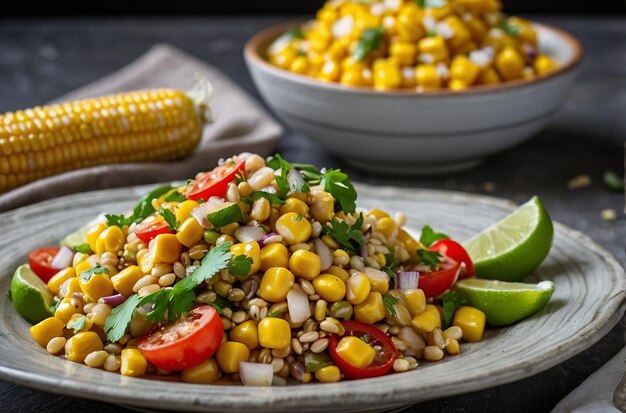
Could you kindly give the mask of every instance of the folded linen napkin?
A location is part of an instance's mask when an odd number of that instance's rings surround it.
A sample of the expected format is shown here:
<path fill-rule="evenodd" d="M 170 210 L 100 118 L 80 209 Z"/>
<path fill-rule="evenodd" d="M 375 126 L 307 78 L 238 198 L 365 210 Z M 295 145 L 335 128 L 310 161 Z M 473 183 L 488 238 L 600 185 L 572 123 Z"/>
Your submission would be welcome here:
<path fill-rule="evenodd" d="M 625 347 L 597 371 L 590 376 L 579 386 L 563 399 L 559 403 L 551 413 L 620 413 L 613 403 L 613 396 L 617 386 L 626 372 L 626 347 Z"/>
<path fill-rule="evenodd" d="M 31 203 L 66 194 L 105 188 L 191 178 L 199 171 L 208 169 L 221 158 L 245 151 L 269 155 L 275 146 L 282 132 L 282 127 L 270 117 L 265 110 L 232 81 L 213 67 L 170 45 L 157 44 L 129 65 L 110 75 L 58 98 L 53 103 L 80 99 L 145 88 L 170 87 L 190 91 L 197 79 L 197 75 L 203 76 L 212 82 L 214 90 L 211 106 L 216 121 L 205 126 L 201 142 L 190 156 L 173 162 L 148 163 L 133 163 L 97 166 L 67 172 L 35 181 L 0 195 L 0 212 Z"/>

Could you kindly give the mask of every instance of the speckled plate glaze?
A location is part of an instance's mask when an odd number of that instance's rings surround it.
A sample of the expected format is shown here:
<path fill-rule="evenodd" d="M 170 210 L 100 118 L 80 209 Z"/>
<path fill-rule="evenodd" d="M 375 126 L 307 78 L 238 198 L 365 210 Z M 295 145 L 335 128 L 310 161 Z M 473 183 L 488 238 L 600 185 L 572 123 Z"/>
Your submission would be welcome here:
<path fill-rule="evenodd" d="M 0 297 L 0 378 L 51 392 L 151 409 L 195 411 L 264 412 L 381 411 L 425 400 L 478 390 L 524 378 L 545 370 L 590 347 L 612 328 L 623 315 L 626 292 L 626 277 L 623 269 L 609 253 L 583 234 L 557 223 L 552 253 L 535 274 L 533 281 L 549 279 L 556 283 L 556 290 L 548 306 L 532 317 L 510 327 L 488 330 L 482 342 L 462 345 L 462 354 L 435 363 L 421 363 L 416 371 L 378 378 L 329 384 L 314 384 L 267 388 L 197 385 L 132 378 L 93 369 L 49 355 L 30 339 L 27 323 L 17 315 L 4 292 Z M 0 241 L 0 291 L 8 290 L 13 271 L 31 249 L 55 243 L 66 234 L 101 212 L 122 212 L 131 208 L 147 187 L 136 187 L 79 194 L 56 199 L 0 215 L 2 234 Z M 427 222 L 463 241 L 516 208 L 513 203 L 488 197 L 441 191 L 403 189 L 358 185 L 360 206 L 407 212 L 409 227 L 417 229 Z"/>

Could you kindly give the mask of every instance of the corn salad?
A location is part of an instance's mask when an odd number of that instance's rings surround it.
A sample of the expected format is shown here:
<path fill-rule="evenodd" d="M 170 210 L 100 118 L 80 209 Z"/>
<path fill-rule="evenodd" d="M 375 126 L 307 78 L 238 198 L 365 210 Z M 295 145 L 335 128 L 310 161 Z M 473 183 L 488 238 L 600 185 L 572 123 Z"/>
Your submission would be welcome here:
<path fill-rule="evenodd" d="M 52 316 L 30 327 L 32 338 L 50 353 L 87 366 L 130 376 L 177 374 L 183 382 L 204 383 L 285 384 L 288 377 L 298 382 L 328 382 L 414 370 L 422 359 L 431 362 L 459 353 L 461 341 L 480 341 L 485 325 L 485 314 L 471 307 L 460 306 L 449 320 L 439 300 L 418 287 L 415 270 L 425 273 L 443 264 L 431 263 L 438 257 L 404 229 L 406 218 L 401 212 L 393 216 L 379 209 L 364 211 L 355 208 L 356 192 L 345 174 L 338 170 L 321 170 L 309 165 L 289 164 L 278 155 L 267 161 L 256 154 L 242 154 L 226 160 L 212 172 L 199 174 L 182 187 L 166 187 L 152 192 L 142 199 L 131 215 L 110 215 L 89 228 L 83 244 L 73 246 L 70 265 L 56 273 L 46 284 L 58 303 Z M 207 349 L 202 359 L 171 361 L 154 349 L 182 337 L 185 344 L 175 348 L 182 352 L 215 341 L 215 348 Z M 201 331 L 206 337 L 195 341 L 195 325 L 211 320 Z M 454 262 L 454 280 L 465 268 Z M 208 192 L 221 193 L 207 198 L 197 197 Z"/>
<path fill-rule="evenodd" d="M 538 52 L 537 33 L 530 22 L 517 17 L 509 17 L 500 12 L 501 4 L 498 0 L 330 0 L 318 11 L 315 19 L 285 33 L 270 45 L 267 51 L 269 62 L 278 67 L 327 82 L 336 82 L 349 86 L 372 87 L 379 90 L 409 89 L 419 91 L 443 89 L 460 90 L 476 85 L 498 84 L 519 79 L 531 79 L 555 70 L 559 64 L 550 56 Z"/>

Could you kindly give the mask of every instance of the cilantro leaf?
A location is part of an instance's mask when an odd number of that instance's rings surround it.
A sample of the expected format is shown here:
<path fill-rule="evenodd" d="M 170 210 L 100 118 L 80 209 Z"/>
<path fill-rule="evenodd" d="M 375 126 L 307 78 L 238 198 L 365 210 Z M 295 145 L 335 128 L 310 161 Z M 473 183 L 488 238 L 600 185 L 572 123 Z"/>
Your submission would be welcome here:
<path fill-rule="evenodd" d="M 243 217 L 242 212 L 238 204 L 232 204 L 213 212 L 208 214 L 207 218 L 212 225 L 216 228 L 219 228 L 235 222 L 243 222 Z"/>
<path fill-rule="evenodd" d="M 105 323 L 104 328 L 108 340 L 112 342 L 117 342 L 123 337 L 130 322 L 137 306 L 138 306 L 142 299 L 134 293 L 125 301 L 120 305 L 114 308 Z"/>
<path fill-rule="evenodd" d="M 146 320 L 157 323 L 163 321 L 165 318 L 165 314 L 168 309 L 170 298 L 170 293 L 173 289 L 162 289 L 151 294 L 147 296 L 142 301 L 150 302 L 154 304 L 152 310 L 146 314 Z"/>
<path fill-rule="evenodd" d="M 382 44 L 384 30 L 381 26 L 377 28 L 370 28 L 363 31 L 360 39 L 354 51 L 354 57 L 359 61 L 364 59 L 368 54 L 377 49 Z"/>
<path fill-rule="evenodd" d="M 449 239 L 449 236 L 443 233 L 438 233 L 433 230 L 429 225 L 423 225 L 421 233 L 419 242 L 426 246 L 430 246 L 437 241 L 443 239 Z"/>
<path fill-rule="evenodd" d="M 178 190 L 174 190 L 168 195 L 164 198 L 166 202 L 183 202 L 187 199 L 185 195 L 181 194 Z"/>
<path fill-rule="evenodd" d="M 436 268 L 441 261 L 442 255 L 435 251 L 425 250 L 417 250 L 417 253 L 420 258 L 421 262 L 428 266 L 432 268 Z"/>
<path fill-rule="evenodd" d="M 502 20 L 501 20 L 497 26 L 498 27 L 503 30 L 506 34 L 513 37 L 517 37 L 521 33 L 522 29 L 520 26 L 512 23 L 508 20 L 504 19 Z"/>
<path fill-rule="evenodd" d="M 107 226 L 117 226 L 121 228 L 122 227 L 130 225 L 133 221 L 131 217 L 128 217 L 122 214 L 105 214 L 106 222 Z"/>
<path fill-rule="evenodd" d="M 84 283 L 90 282 L 89 281 L 93 275 L 98 274 L 109 274 L 109 270 L 100 266 L 100 264 L 96 264 L 96 265 L 87 270 L 84 271 L 80 273 L 80 280 Z"/>
<path fill-rule="evenodd" d="M 370 337 L 366 334 L 360 337 L 359 338 L 366 343 L 369 343 L 371 341 Z"/>
<path fill-rule="evenodd" d="M 226 242 L 212 249 L 202 260 L 200 266 L 197 267 L 192 274 L 181 281 L 174 286 L 174 290 L 183 282 L 189 279 L 194 283 L 193 288 L 210 278 L 211 278 L 219 271 L 227 267 L 232 255 L 230 252 L 231 242 Z M 188 287 L 184 287 L 185 288 L 190 289 Z M 183 287 L 178 287 L 182 289 Z"/>
<path fill-rule="evenodd" d="M 338 169 L 334 169 L 325 172 L 321 179 L 321 184 L 327 192 L 331 193 L 341 208 L 346 213 L 354 213 L 356 210 L 356 205 L 357 193 L 347 175 Z"/>
<path fill-rule="evenodd" d="M 383 303 L 385 307 L 391 315 L 392 317 L 396 317 L 397 313 L 393 305 L 399 303 L 398 299 L 392 295 L 389 292 L 384 295 L 383 299 Z"/>
<path fill-rule="evenodd" d="M 442 0 L 415 0 L 416 4 L 422 9 L 440 8 L 444 6 L 446 1 Z"/>
<path fill-rule="evenodd" d="M 164 195 L 173 189 L 175 189 L 170 185 L 164 185 L 153 190 L 140 199 L 138 203 L 133 210 L 132 217 L 132 222 L 139 222 L 156 211 L 152 205 L 152 201 Z"/>
<path fill-rule="evenodd" d="M 168 320 L 173 323 L 177 321 L 182 315 L 186 315 L 195 305 L 196 295 L 193 290 L 186 290 L 182 291 L 179 291 L 175 293 L 171 293 L 170 299 L 168 307 Z"/>
<path fill-rule="evenodd" d="M 307 371 L 312 373 L 319 369 L 329 365 L 333 364 L 330 358 L 326 354 L 322 353 L 316 353 L 308 352 L 305 354 L 304 361 L 305 367 Z"/>
<path fill-rule="evenodd" d="M 208 305 L 210 305 L 216 309 L 219 314 L 223 315 L 223 312 L 224 308 L 229 308 L 233 309 L 234 307 L 233 303 L 232 303 L 226 299 L 220 296 L 217 296 L 215 301 L 214 301 Z"/>
<path fill-rule="evenodd" d="M 73 247 L 74 251 L 77 252 L 85 254 L 91 254 L 92 252 L 90 247 L 89 244 L 85 243 L 82 243 L 84 244 L 80 244 Z"/>
<path fill-rule="evenodd" d="M 176 220 L 175 214 L 170 210 L 166 208 L 160 206 L 159 213 L 164 219 L 167 223 L 168 224 L 168 228 L 172 230 L 172 231 L 176 231 L 180 225 L 180 222 Z"/>
<path fill-rule="evenodd" d="M 235 256 L 231 259 L 228 265 L 228 269 L 229 273 L 237 277 L 245 278 L 250 274 L 250 270 L 253 263 L 253 259 L 243 254 Z"/>
<path fill-rule="evenodd" d="M 235 178 L 235 183 L 238 185 L 243 182 L 247 182 L 247 178 L 244 171 L 242 170 L 240 170 L 236 173 Z"/>
<path fill-rule="evenodd" d="M 251 203 L 256 200 L 263 198 L 267 199 L 271 204 L 281 205 L 286 202 L 278 196 L 265 191 L 254 191 L 248 196 L 241 200 L 247 203 Z"/>
<path fill-rule="evenodd" d="M 50 307 L 50 311 L 54 314 L 56 311 L 61 301 L 57 299 L 54 299 Z M 8 294 L 10 300 L 11 298 L 11 292 L 9 289 Z"/>
<path fill-rule="evenodd" d="M 267 317 L 281 317 L 283 313 L 281 311 L 277 310 L 276 311 L 272 311 L 267 313 Z"/>
<path fill-rule="evenodd" d="M 385 255 L 385 265 L 380 269 L 385 272 L 386 272 L 390 279 L 393 283 L 393 285 L 397 285 L 396 282 L 396 274 L 395 269 L 399 267 L 400 264 L 395 256 L 395 249 L 393 245 L 388 245 L 389 253 Z"/>
<path fill-rule="evenodd" d="M 295 221 L 301 221 L 303 218 L 304 217 L 300 214 L 298 214 L 295 219 Z"/>
<path fill-rule="evenodd" d="M 365 240 L 361 231 L 361 227 L 363 222 L 363 217 L 361 213 L 355 224 L 351 226 L 344 222 L 337 220 L 333 220 L 327 223 L 322 229 L 324 233 L 330 235 L 340 244 L 349 251 L 356 255 L 359 255 L 361 246 L 365 245 Z"/>
<path fill-rule="evenodd" d="M 445 326 L 448 327 L 451 323 L 455 312 L 457 308 L 463 305 L 467 304 L 467 300 L 462 297 L 455 291 L 449 291 L 441 297 L 442 302 L 444 315 Z"/>
<path fill-rule="evenodd" d="M 70 325 L 68 325 L 68 328 L 70 328 L 74 331 L 75 335 L 77 333 L 84 328 L 86 319 L 85 315 L 81 315 Z"/>

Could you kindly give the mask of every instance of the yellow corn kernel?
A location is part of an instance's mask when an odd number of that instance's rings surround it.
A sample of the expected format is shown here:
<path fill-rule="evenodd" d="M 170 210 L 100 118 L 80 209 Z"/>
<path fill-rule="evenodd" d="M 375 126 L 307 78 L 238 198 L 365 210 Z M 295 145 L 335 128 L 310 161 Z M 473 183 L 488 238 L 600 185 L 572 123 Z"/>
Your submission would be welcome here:
<path fill-rule="evenodd" d="M 440 306 L 431 304 L 427 304 L 426 307 L 425 311 L 428 311 L 435 315 L 437 319 L 437 328 L 441 328 L 441 327 L 443 323 L 443 308 Z"/>
<path fill-rule="evenodd" d="M 477 83 L 481 85 L 492 84 L 496 84 L 500 83 L 500 78 L 496 70 L 495 69 L 490 67 L 491 68 L 485 69 L 487 70 L 482 71 L 477 80 Z"/>
<path fill-rule="evenodd" d="M 520 78 L 522 74 L 522 71 L 525 65 L 523 57 L 520 54 L 513 46 L 506 46 L 501 52 L 497 54 L 495 61 L 495 66 L 501 76 L 506 80 L 512 80 Z"/>
<path fill-rule="evenodd" d="M 420 314 L 426 310 L 426 300 L 424 292 L 420 289 L 411 289 L 404 292 L 405 297 L 405 301 L 406 307 L 410 314 L 413 316 Z"/>
<path fill-rule="evenodd" d="M 480 67 L 475 63 L 466 57 L 462 55 L 458 55 L 453 59 L 450 69 L 450 77 L 453 79 L 461 80 L 467 85 L 472 85 L 476 80 L 478 76 L 480 71 Z"/>
<path fill-rule="evenodd" d="M 522 71 L 522 78 L 526 80 L 529 80 L 534 78 L 535 77 L 535 73 L 532 67 L 526 66 Z"/>
<path fill-rule="evenodd" d="M 177 240 L 183 245 L 189 248 L 196 244 L 203 239 L 204 233 L 203 227 L 199 224 L 195 218 L 191 217 L 182 222 L 176 234 Z"/>
<path fill-rule="evenodd" d="M 83 278 L 79 278 L 80 287 L 83 293 L 92 301 L 96 301 L 102 297 L 108 296 L 113 294 L 114 288 L 109 275 L 104 273 L 96 273 L 87 279 Z"/>
<path fill-rule="evenodd" d="M 398 13 L 395 27 L 397 30 L 399 38 L 402 42 L 406 42 L 415 43 L 425 34 L 421 22 L 423 15 L 422 11 L 418 8 L 416 4 L 409 2 L 402 6 Z"/>
<path fill-rule="evenodd" d="M 434 7 L 425 9 L 424 12 L 425 15 L 434 17 L 437 20 L 441 20 L 445 17 L 453 12 L 453 11 L 452 7 L 450 3 L 446 3 L 440 7 Z"/>
<path fill-rule="evenodd" d="M 414 65 L 415 61 L 416 53 L 416 47 L 414 44 L 405 42 L 398 42 L 390 45 L 390 55 L 395 58 L 398 63 L 402 66 L 409 66 Z"/>
<path fill-rule="evenodd" d="M 333 252 L 333 256 L 336 257 L 346 258 L 348 259 L 350 258 L 348 253 L 344 250 L 342 249 L 338 249 L 334 251 Z"/>
<path fill-rule="evenodd" d="M 302 215 L 304 217 L 308 215 L 309 209 L 308 205 L 304 202 L 299 199 L 295 198 L 289 198 L 285 200 L 285 202 L 280 208 L 280 214 L 283 215 L 290 212 Z"/>
<path fill-rule="evenodd" d="M 111 277 L 111 281 L 115 290 L 126 297 L 127 297 L 133 294 L 133 287 L 137 281 L 143 277 L 143 273 L 139 267 L 135 265 L 132 265 L 125 268 L 117 274 Z"/>
<path fill-rule="evenodd" d="M 139 349 L 135 348 L 125 348 L 121 353 L 121 366 L 120 371 L 122 375 L 136 377 L 144 375 L 146 371 L 147 367 L 147 361 L 144 355 Z"/>
<path fill-rule="evenodd" d="M 217 363 L 222 371 L 226 373 L 235 373 L 239 371 L 239 363 L 248 361 L 250 355 L 250 351 L 247 346 L 241 343 L 232 341 L 227 341 L 221 344 L 216 354 Z"/>
<path fill-rule="evenodd" d="M 72 304 L 69 297 L 63 299 L 58 305 L 55 311 L 54 317 L 58 318 L 65 324 L 68 322 L 73 314 L 82 312 L 82 307 L 77 306 Z"/>
<path fill-rule="evenodd" d="M 421 64 L 416 67 L 415 73 L 416 77 L 416 85 L 426 90 L 431 89 L 437 89 L 441 87 L 441 79 L 437 72 L 436 66 L 433 64 Z"/>
<path fill-rule="evenodd" d="M 354 336 L 347 336 L 340 339 L 335 351 L 342 359 L 351 365 L 358 368 L 365 368 L 371 365 L 376 355 L 375 349 L 367 343 L 359 338 Z"/>
<path fill-rule="evenodd" d="M 400 70 L 398 66 L 392 63 L 383 64 L 374 66 L 373 77 L 374 75 L 374 88 L 381 90 L 385 90 L 394 89 L 400 87 L 402 80 L 402 76 Z"/>
<path fill-rule="evenodd" d="M 361 67 L 355 66 L 351 66 L 353 67 L 348 67 L 343 70 L 340 80 L 340 83 L 351 86 L 372 86 L 372 81 L 371 72 L 367 69 Z"/>
<path fill-rule="evenodd" d="M 316 254 L 306 250 L 298 250 L 293 253 L 289 260 L 289 269 L 295 276 L 303 278 L 307 280 L 312 280 L 320 274 L 321 266 L 321 258 Z"/>
<path fill-rule="evenodd" d="M 334 204 L 335 200 L 333 196 L 329 193 L 325 191 L 313 191 L 311 195 L 312 196 L 311 205 L 309 212 L 313 218 L 323 224 L 324 224 L 331 220 L 334 212 Z"/>
<path fill-rule="evenodd" d="M 284 69 L 288 69 L 293 61 L 297 56 L 297 52 L 295 48 L 291 45 L 287 45 L 287 46 L 283 48 L 278 53 L 269 56 L 270 58 L 270 62 Z"/>
<path fill-rule="evenodd" d="M 407 250 L 411 255 L 415 255 L 417 249 L 423 248 L 423 245 L 412 237 L 408 232 L 402 229 L 398 229 L 397 239 L 404 244 Z"/>
<path fill-rule="evenodd" d="M 508 20 L 510 25 L 519 29 L 519 31 L 517 34 L 517 38 L 519 41 L 527 43 L 535 47 L 537 43 L 537 34 L 532 25 L 529 21 L 518 17 L 512 16 L 508 18 Z"/>
<path fill-rule="evenodd" d="M 484 330 L 486 317 L 484 313 L 476 308 L 465 306 L 460 306 L 455 312 L 452 323 L 455 326 L 460 327 L 463 333 L 463 340 L 470 342 L 475 342 L 481 340 Z"/>
<path fill-rule="evenodd" d="M 389 289 L 389 276 L 385 272 L 378 270 L 374 270 L 372 269 L 365 272 L 369 280 L 371 288 L 371 291 L 380 293 L 381 294 L 385 294 Z"/>
<path fill-rule="evenodd" d="M 333 365 L 330 365 L 317 369 L 314 374 L 316 379 L 320 382 L 325 383 L 329 383 L 338 382 L 341 378 L 341 373 L 338 367 Z"/>
<path fill-rule="evenodd" d="M 76 277 L 76 273 L 73 267 L 69 267 L 60 271 L 51 278 L 50 279 L 47 284 L 48 288 L 54 295 L 58 295 L 60 286 L 66 281 L 72 278 Z"/>
<path fill-rule="evenodd" d="M 458 53 L 462 51 L 463 47 L 467 45 L 472 40 L 471 33 L 461 19 L 455 15 L 447 16 L 442 22 L 449 27 L 453 33 L 453 35 L 447 42 L 451 49 Z"/>
<path fill-rule="evenodd" d="M 296 199 L 302 202 L 306 203 L 308 198 L 308 193 L 306 192 L 292 192 L 287 195 L 287 199 Z"/>
<path fill-rule="evenodd" d="M 440 36 L 432 36 L 421 39 L 418 43 L 418 47 L 419 53 L 431 55 L 434 63 L 444 62 L 448 60 L 449 56 L 449 52 L 444 39 Z M 418 85 L 419 83 L 419 77 L 418 79 Z"/>
<path fill-rule="evenodd" d="M 186 200 L 178 205 L 175 214 L 176 220 L 181 223 L 192 217 L 191 213 L 193 209 L 197 208 L 199 205 L 197 201 L 191 200 Z"/>
<path fill-rule="evenodd" d="M 108 227 L 105 223 L 98 223 L 89 230 L 86 236 L 86 240 L 89 245 L 91 250 L 95 252 L 96 250 L 96 241 L 101 233 Z"/>
<path fill-rule="evenodd" d="M 313 77 L 317 77 L 324 63 L 324 59 L 322 55 L 318 53 L 314 52 L 310 52 L 308 56 L 307 56 L 309 68 L 307 74 Z"/>
<path fill-rule="evenodd" d="M 350 276 L 348 272 L 344 269 L 338 266 L 332 265 L 327 271 L 326 269 L 326 273 L 333 275 L 337 277 L 343 281 L 344 283 L 347 282 Z"/>
<path fill-rule="evenodd" d="M 154 260 L 148 249 L 144 249 L 137 252 L 136 257 L 137 263 L 143 274 L 149 274 L 154 266 L 155 264 Z"/>
<path fill-rule="evenodd" d="M 258 272 L 261 266 L 261 250 L 258 243 L 255 241 L 251 241 L 251 242 L 235 244 L 231 246 L 230 251 L 234 257 L 240 255 L 244 255 L 252 259 L 252 266 L 251 264 L 249 275 L 254 274 Z"/>
<path fill-rule="evenodd" d="M 260 345 L 265 348 L 284 350 L 290 346 L 291 338 L 291 330 L 288 322 L 283 319 L 275 317 L 265 317 L 258 325 L 258 337 Z"/>
<path fill-rule="evenodd" d="M 155 263 L 168 263 L 172 264 L 179 260 L 182 248 L 181 244 L 177 239 L 175 234 L 159 234 L 150 242 L 149 253 Z"/>
<path fill-rule="evenodd" d="M 293 212 L 289 212 L 280 216 L 275 223 L 276 231 L 283 237 L 284 241 L 291 245 L 301 243 L 306 241 L 309 239 L 312 230 L 311 225 L 303 216 Z"/>
<path fill-rule="evenodd" d="M 484 21 L 479 18 L 475 16 L 469 16 L 470 18 L 465 21 L 467 28 L 471 34 L 473 40 L 477 43 L 481 43 L 487 32 L 487 25 Z"/>
<path fill-rule="evenodd" d="M 347 281 L 347 301 L 354 305 L 360 304 L 366 300 L 368 296 L 371 291 L 371 287 L 369 279 L 367 275 L 361 272 L 357 272 L 352 275 Z"/>
<path fill-rule="evenodd" d="M 99 256 L 105 252 L 110 252 L 115 254 L 119 251 L 123 250 L 124 245 L 126 238 L 123 232 L 119 227 L 115 226 L 111 226 L 102 231 L 96 240 L 96 249 L 92 251 L 95 251 Z"/>
<path fill-rule="evenodd" d="M 326 60 L 339 61 L 345 58 L 347 54 L 347 48 L 348 44 L 344 41 L 341 40 L 343 39 L 339 39 L 333 42 L 329 46 L 324 54 L 324 57 Z"/>
<path fill-rule="evenodd" d="M 82 262 L 86 261 L 89 257 L 89 255 L 84 253 L 76 252 L 74 255 L 74 257 L 72 263 L 72 267 L 76 268 L 75 267 Z"/>
<path fill-rule="evenodd" d="M 397 233 L 397 226 L 396 222 L 392 219 L 387 217 L 384 217 L 377 222 L 376 229 L 377 231 L 382 233 L 386 238 L 394 237 Z"/>
<path fill-rule="evenodd" d="M 379 220 L 386 217 L 387 218 L 389 218 L 391 216 L 386 212 L 377 208 L 373 208 L 366 214 L 369 216 L 373 216 L 378 220 Z"/>
<path fill-rule="evenodd" d="M 382 296 L 379 292 L 371 292 L 363 303 L 354 306 L 354 316 L 356 320 L 368 324 L 373 324 L 385 318 L 385 309 Z"/>
<path fill-rule="evenodd" d="M 71 278 L 67 281 L 66 288 L 67 289 L 66 296 L 68 296 L 76 292 L 82 292 L 80 285 L 79 279 L 76 277 L 72 278 Z"/>
<path fill-rule="evenodd" d="M 438 325 L 438 316 L 436 316 L 431 312 L 426 311 L 414 316 L 411 323 L 413 327 L 420 331 L 428 333 L 433 331 Z"/>
<path fill-rule="evenodd" d="M 245 344 L 250 350 L 256 349 L 259 345 L 258 329 L 255 320 L 249 320 L 240 324 L 235 327 L 230 329 L 229 333 L 229 337 L 231 341 L 233 341 Z"/>
<path fill-rule="evenodd" d="M 76 276 L 78 276 L 83 272 L 89 270 L 92 266 L 90 262 L 86 260 L 84 260 L 77 264 L 74 268 Z"/>
<path fill-rule="evenodd" d="M 49 341 L 53 338 L 63 336 L 63 332 L 64 322 L 56 317 L 49 317 L 34 325 L 29 328 L 29 331 L 33 339 L 42 347 L 46 347 Z"/>
<path fill-rule="evenodd" d="M 533 66 L 538 75 L 544 74 L 555 70 L 558 66 L 556 61 L 549 56 L 543 54 L 538 55 L 533 64 Z"/>
<path fill-rule="evenodd" d="M 265 300 L 275 302 L 280 302 L 285 300 L 289 291 L 293 285 L 295 279 L 293 273 L 284 267 L 273 267 L 264 272 L 258 291 L 258 295 Z"/>
<path fill-rule="evenodd" d="M 289 67 L 289 71 L 299 74 L 307 74 L 310 68 L 309 62 L 306 56 L 297 56 L 291 63 Z"/>
<path fill-rule="evenodd" d="M 496 0 L 455 0 L 455 5 L 457 5 L 468 11 L 478 14 L 480 14 L 499 11 L 501 7 L 500 1 Z"/>
<path fill-rule="evenodd" d="M 182 381 L 187 383 L 204 384 L 212 384 L 219 378 L 219 369 L 218 364 L 215 359 L 211 357 L 197 366 L 182 371 L 180 376 Z"/>
<path fill-rule="evenodd" d="M 448 85 L 448 89 L 455 91 L 465 90 L 468 86 L 464 81 L 457 79 L 453 79 L 449 81 Z"/>
<path fill-rule="evenodd" d="M 272 243 L 264 246 L 260 251 L 260 257 L 261 261 L 260 270 L 262 271 L 266 271 L 270 268 L 275 267 L 287 267 L 289 260 L 289 252 L 287 248 L 284 244 L 280 243 Z"/>
<path fill-rule="evenodd" d="M 317 294 L 327 301 L 331 302 L 335 302 L 343 299 L 346 293 L 346 284 L 338 277 L 328 273 L 317 276 L 312 282 L 315 290 Z"/>
<path fill-rule="evenodd" d="M 317 78 L 323 81 L 334 82 L 339 81 L 341 73 L 340 66 L 337 61 L 331 60 L 326 60 L 322 66 L 320 71 L 317 76 Z"/>
<path fill-rule="evenodd" d="M 321 239 L 328 247 L 336 249 L 341 247 L 331 235 L 325 234 L 327 235 L 323 235 Z"/>
<path fill-rule="evenodd" d="M 65 347 L 65 354 L 67 359 L 79 363 L 83 363 L 86 356 L 90 353 L 95 351 L 99 351 L 103 349 L 103 343 L 97 333 L 90 331 L 85 332 L 80 332 L 67 340 Z"/>

